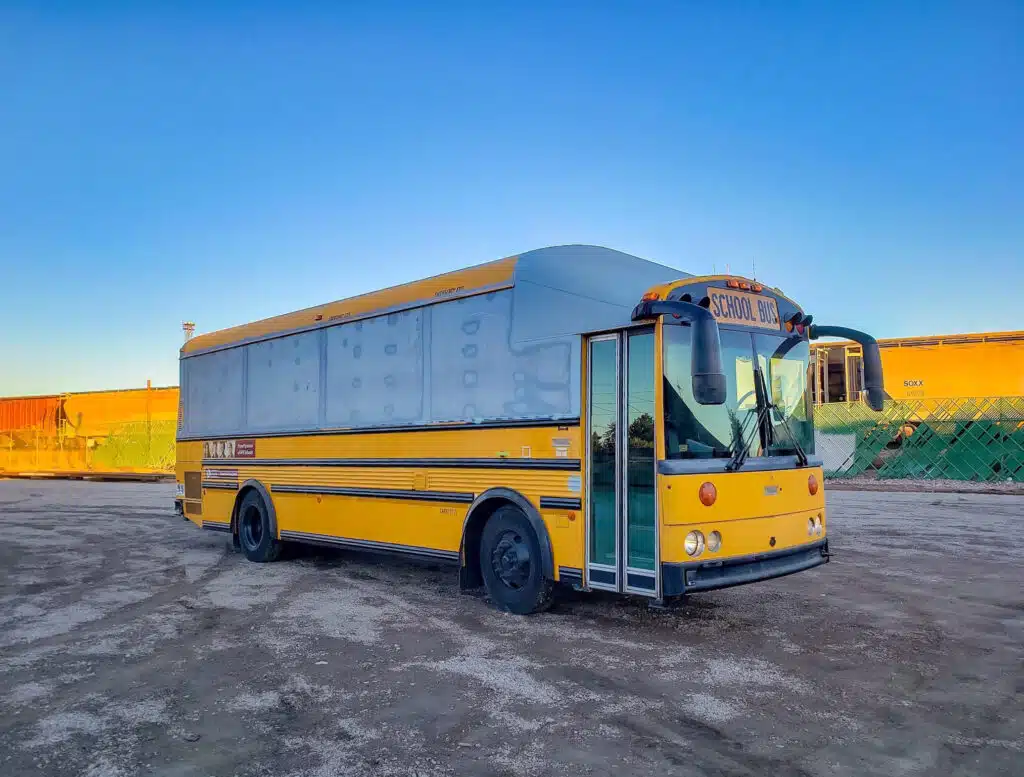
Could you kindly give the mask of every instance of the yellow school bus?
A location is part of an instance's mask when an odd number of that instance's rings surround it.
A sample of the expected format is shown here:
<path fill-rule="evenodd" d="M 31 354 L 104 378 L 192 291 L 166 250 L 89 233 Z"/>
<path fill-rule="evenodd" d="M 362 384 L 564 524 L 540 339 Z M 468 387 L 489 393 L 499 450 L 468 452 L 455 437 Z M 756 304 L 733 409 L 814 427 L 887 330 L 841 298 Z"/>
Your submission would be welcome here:
<path fill-rule="evenodd" d="M 819 327 L 794 301 L 754 280 L 730 276 L 694 276 L 608 248 L 575 245 L 544 248 L 471 268 L 193 338 L 180 351 L 181 406 L 177 450 L 178 510 L 203 529 L 225 532 L 253 562 L 275 561 L 288 541 L 406 554 L 458 563 L 462 589 L 483 587 L 497 606 L 522 614 L 547 607 L 557 584 L 640 595 L 660 603 L 685 594 L 771 578 L 818 566 L 828 560 L 822 469 L 814 454 L 808 374 L 809 340 L 817 335 L 847 336 L 864 343 L 869 403 L 881 407 L 881 375 L 873 339 L 853 330 Z"/>

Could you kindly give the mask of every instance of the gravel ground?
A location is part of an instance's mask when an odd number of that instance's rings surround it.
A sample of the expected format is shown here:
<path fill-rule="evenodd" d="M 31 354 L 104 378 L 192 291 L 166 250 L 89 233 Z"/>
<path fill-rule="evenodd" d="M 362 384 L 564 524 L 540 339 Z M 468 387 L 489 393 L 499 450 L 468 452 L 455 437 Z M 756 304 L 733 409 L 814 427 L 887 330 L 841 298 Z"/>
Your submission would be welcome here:
<path fill-rule="evenodd" d="M 1021 775 L 1024 761 L 1024 496 L 835 492 L 829 494 L 832 564 L 787 579 L 702 595 L 668 613 L 650 613 L 640 601 L 597 595 L 569 594 L 550 613 L 526 619 L 497 612 L 478 598 L 457 595 L 453 569 L 374 557 L 309 551 L 273 565 L 250 565 L 220 535 L 202 532 L 171 514 L 172 485 L 5 481 L 0 487 L 0 775 L 328 776 L 339 775 Z"/>
<path fill-rule="evenodd" d="M 879 479 L 869 476 L 860 476 L 851 478 L 826 478 L 827 487 L 836 490 L 851 490 L 874 491 L 938 493 L 995 494 L 1024 495 L 1024 483 L 1010 480 L 997 482 L 980 482 L 944 479 Z"/>

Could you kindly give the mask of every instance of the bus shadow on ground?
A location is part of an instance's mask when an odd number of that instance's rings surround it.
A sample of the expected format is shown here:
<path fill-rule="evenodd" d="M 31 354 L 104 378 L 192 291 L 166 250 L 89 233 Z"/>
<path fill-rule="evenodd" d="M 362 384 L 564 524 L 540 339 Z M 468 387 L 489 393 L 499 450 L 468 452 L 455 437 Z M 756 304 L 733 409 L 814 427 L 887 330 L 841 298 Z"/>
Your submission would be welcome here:
<path fill-rule="evenodd" d="M 343 549 L 309 544 L 289 543 L 281 561 L 306 564 L 322 570 L 339 570 L 352 579 L 380 583 L 383 587 L 397 584 L 414 586 L 420 591 L 432 589 L 440 596 L 461 595 L 484 602 L 488 607 L 494 607 L 482 589 L 463 592 L 458 591 L 458 564 L 367 551 Z M 707 621 L 718 616 L 721 605 L 716 599 L 705 597 L 690 597 L 668 602 L 662 607 L 652 606 L 652 600 L 642 596 L 627 595 L 601 590 L 580 590 L 564 585 L 556 585 L 554 593 L 554 602 L 548 613 L 554 617 L 610 619 Z"/>

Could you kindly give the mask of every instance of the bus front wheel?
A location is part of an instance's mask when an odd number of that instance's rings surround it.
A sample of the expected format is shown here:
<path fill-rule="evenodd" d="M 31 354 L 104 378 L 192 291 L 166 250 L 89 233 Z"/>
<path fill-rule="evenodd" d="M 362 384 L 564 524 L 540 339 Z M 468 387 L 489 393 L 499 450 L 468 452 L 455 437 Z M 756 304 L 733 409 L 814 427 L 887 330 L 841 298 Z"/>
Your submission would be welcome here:
<path fill-rule="evenodd" d="M 487 593 L 492 601 L 502 609 L 518 614 L 529 614 L 548 609 L 552 599 L 552 582 L 544 576 L 540 543 L 533 528 L 524 514 L 516 507 L 509 505 L 498 508 L 488 519 L 481 536 L 480 553 L 481 573 Z"/>
<path fill-rule="evenodd" d="M 271 562 L 277 560 L 281 554 L 282 544 L 273 534 L 269 514 L 262 497 L 256 490 L 250 490 L 245 496 L 238 508 L 237 525 L 239 544 L 248 560 L 256 562 Z"/>

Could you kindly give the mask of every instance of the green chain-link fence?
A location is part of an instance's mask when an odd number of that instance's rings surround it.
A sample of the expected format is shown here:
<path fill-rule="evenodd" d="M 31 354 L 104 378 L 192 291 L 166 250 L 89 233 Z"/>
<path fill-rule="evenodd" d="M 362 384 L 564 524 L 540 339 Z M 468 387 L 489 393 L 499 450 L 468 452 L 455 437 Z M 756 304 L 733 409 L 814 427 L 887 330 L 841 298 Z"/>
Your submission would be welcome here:
<path fill-rule="evenodd" d="M 875 413 L 862 403 L 830 403 L 815 408 L 816 452 L 823 459 L 826 475 L 833 477 L 853 477 L 945 479 L 985 482 L 1024 482 L 1024 397 L 997 397 L 887 401 L 882 412 Z"/>
<path fill-rule="evenodd" d="M 93 469 L 114 471 L 123 470 L 134 470 L 170 473 L 174 471 L 176 452 L 176 421 L 154 421 L 148 424 L 144 422 L 125 424 L 113 430 L 103 443 L 95 448 L 92 459 Z"/>

